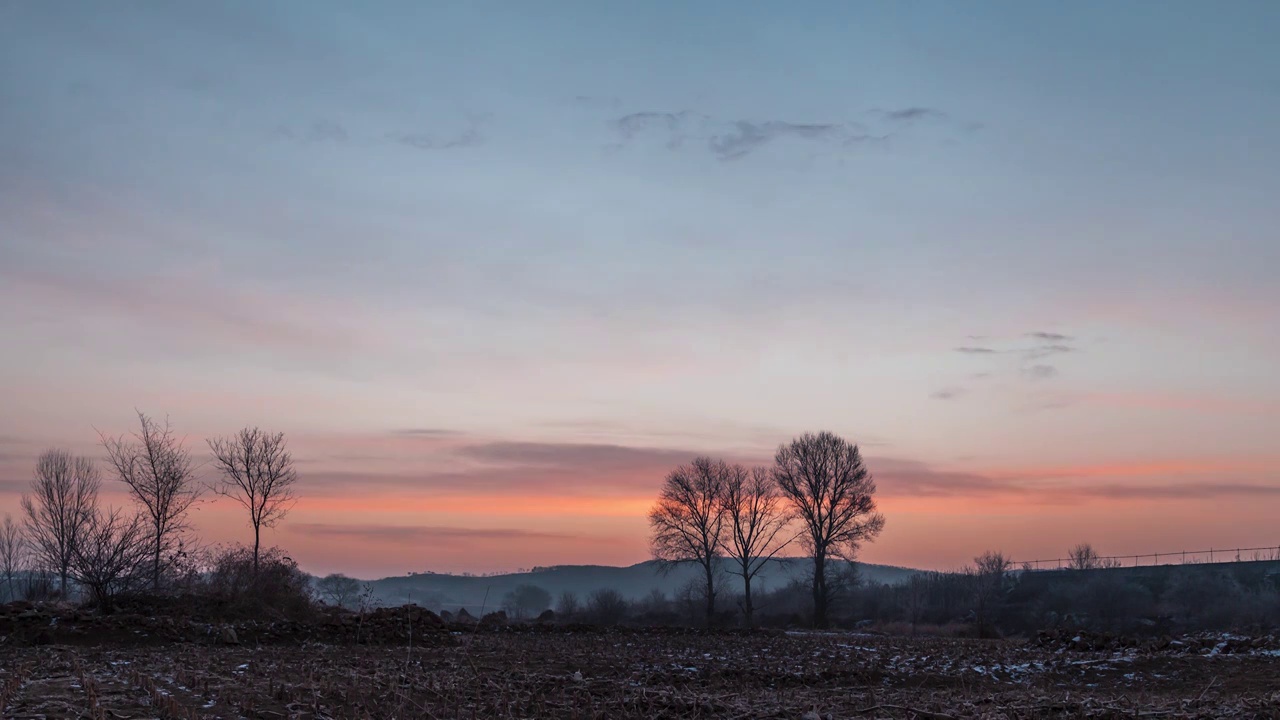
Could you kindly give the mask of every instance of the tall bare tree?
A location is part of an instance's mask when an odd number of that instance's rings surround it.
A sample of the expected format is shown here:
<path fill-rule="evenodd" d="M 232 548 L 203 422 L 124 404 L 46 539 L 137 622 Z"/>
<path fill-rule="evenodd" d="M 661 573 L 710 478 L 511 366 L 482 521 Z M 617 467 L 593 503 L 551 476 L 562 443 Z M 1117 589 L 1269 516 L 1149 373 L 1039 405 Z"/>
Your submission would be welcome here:
<path fill-rule="evenodd" d="M 0 576 L 6 584 L 5 601 L 11 601 L 17 598 L 17 578 L 27 570 L 27 545 L 25 536 L 20 525 L 14 522 L 12 517 L 6 513 L 3 524 L 0 528 Z"/>
<path fill-rule="evenodd" d="M 737 464 L 728 466 L 723 492 L 722 502 L 726 515 L 724 547 L 733 560 L 731 573 L 743 578 L 743 609 L 746 622 L 749 627 L 754 625 L 754 611 L 752 597 L 752 580 L 768 562 L 790 543 L 793 538 L 787 536 L 786 529 L 791 519 L 780 491 L 769 469 L 761 467 L 746 468 Z"/>
<path fill-rule="evenodd" d="M 38 458 L 29 495 L 23 494 L 21 505 L 25 515 L 26 535 L 36 564 L 58 575 L 60 596 L 65 600 L 69 595 L 69 575 L 75 552 L 85 533 L 95 510 L 101 477 L 91 458 L 73 455 L 65 450 L 53 449 L 45 452 Z"/>
<path fill-rule="evenodd" d="M 116 508 L 105 512 L 94 510 L 81 542 L 76 545 L 72 569 L 75 579 L 87 589 L 92 600 L 104 611 L 109 611 L 118 595 L 144 583 L 151 549 L 147 517 L 137 514 L 127 514 Z"/>
<path fill-rule="evenodd" d="M 221 483 L 214 486 L 215 492 L 238 502 L 248 511 L 254 534 L 253 571 L 258 572 L 261 529 L 272 527 L 285 516 L 295 501 L 293 487 L 298 478 L 291 455 L 287 449 L 284 433 L 268 433 L 255 427 L 243 429 L 234 436 L 207 440 L 214 457 L 214 462 L 222 477 Z"/>
<path fill-rule="evenodd" d="M 825 430 L 817 434 L 807 433 L 780 447 L 776 453 L 774 475 L 782 492 L 790 501 L 804 528 L 802 539 L 814 562 L 812 585 L 815 627 L 826 627 L 834 588 L 829 582 L 827 562 L 832 559 L 843 559 L 852 563 L 861 544 L 874 539 L 884 528 L 884 517 L 877 512 L 874 497 L 876 487 L 857 446 Z"/>
<path fill-rule="evenodd" d="M 974 559 L 974 565 L 966 570 L 973 584 L 975 620 L 978 632 L 982 636 L 986 636 L 994 630 L 993 623 L 1005 594 L 1006 579 L 1012 567 L 1012 563 L 1003 553 L 988 551 Z"/>
<path fill-rule="evenodd" d="M 127 485 L 134 499 L 143 509 L 143 515 L 148 527 L 152 588 L 159 590 L 166 557 L 179 549 L 183 534 L 189 529 L 187 516 L 189 511 L 199 499 L 200 489 L 196 482 L 196 469 L 190 454 L 182 439 L 176 435 L 167 419 L 163 425 L 139 411 L 140 431 L 131 434 L 112 437 L 100 433 L 100 439 L 118 479 Z"/>
<path fill-rule="evenodd" d="M 706 620 L 709 626 L 714 622 L 716 591 L 716 560 L 721 555 L 725 513 L 722 499 L 728 467 L 724 462 L 706 457 L 699 457 L 689 464 L 678 467 L 667 475 L 658 499 L 649 516 L 652 533 L 651 546 L 654 557 L 666 568 L 682 563 L 695 563 L 702 568 L 705 578 Z"/>

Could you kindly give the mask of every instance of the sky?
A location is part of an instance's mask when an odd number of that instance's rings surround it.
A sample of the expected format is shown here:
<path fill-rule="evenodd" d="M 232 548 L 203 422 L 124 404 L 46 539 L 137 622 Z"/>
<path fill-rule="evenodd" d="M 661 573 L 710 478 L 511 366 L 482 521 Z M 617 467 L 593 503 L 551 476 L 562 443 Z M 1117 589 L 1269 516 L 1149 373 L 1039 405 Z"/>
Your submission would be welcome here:
<path fill-rule="evenodd" d="M 490 571 L 566 563 L 632 564 L 648 558 L 646 515 L 666 471 L 701 454 L 767 464 L 778 446 L 805 431 L 832 430 L 862 447 L 888 525 L 863 560 L 949 570 L 992 548 L 1021 559 L 1056 558 L 1083 540 L 1107 554 L 1279 545 L 1280 451 L 1280 281 L 1280 135 L 1280 5 L 1270 2 L 674 2 L 90 2 L 0 1 L 0 510 L 15 513 L 39 451 L 56 446 L 101 458 L 98 434 L 130 431 L 135 409 L 170 420 L 202 460 L 205 439 L 252 425 L 287 433 L 301 475 L 298 505 L 267 537 L 312 572 Z M 245 520 L 226 500 L 201 504 L 193 518 L 208 543 L 250 540 Z M 109 477 L 103 502 L 128 502 Z"/>

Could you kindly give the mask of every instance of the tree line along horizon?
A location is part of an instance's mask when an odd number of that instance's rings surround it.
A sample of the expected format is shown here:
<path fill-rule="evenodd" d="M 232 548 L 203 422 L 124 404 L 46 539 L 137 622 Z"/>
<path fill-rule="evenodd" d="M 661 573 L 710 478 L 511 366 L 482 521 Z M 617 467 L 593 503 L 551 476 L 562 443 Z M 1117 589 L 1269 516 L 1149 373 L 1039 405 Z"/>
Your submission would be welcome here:
<path fill-rule="evenodd" d="M 263 558 L 262 529 L 274 527 L 293 507 L 298 474 L 284 435 L 246 426 L 235 434 L 206 439 L 217 479 L 201 483 L 194 456 L 167 419 L 162 423 L 137 410 L 139 429 L 127 435 L 98 434 L 110 474 L 125 486 L 135 508 L 101 508 L 97 502 L 103 476 L 94 460 L 59 449 L 46 450 L 37 460 L 29 492 L 21 497 L 22 524 L 17 525 L 8 514 L 0 531 L 0 568 L 12 596 L 16 574 L 24 568 L 58 579 L 57 595 L 68 600 L 71 580 L 80 585 L 97 605 L 107 609 L 117 596 L 147 588 L 156 593 L 173 576 L 204 571 L 187 516 L 206 490 L 235 501 L 247 513 L 253 546 L 224 554 L 223 560 L 244 561 L 243 572 L 256 579 Z M 803 434 L 778 447 L 772 467 L 749 467 L 701 455 L 667 473 L 649 516 L 651 552 L 664 570 L 686 562 L 700 567 L 706 622 L 713 625 L 722 582 L 717 569 L 722 559 L 742 583 L 740 608 L 748 625 L 755 624 L 751 581 L 786 548 L 799 543 L 813 567 L 807 581 L 814 626 L 827 627 L 832 600 L 851 581 L 850 571 L 861 544 L 875 540 L 886 524 L 875 503 L 876 485 L 857 445 L 827 431 Z M 978 575 L 1004 575 L 1011 564 L 1002 554 L 988 552 L 975 559 Z M 1073 567 L 1102 567 L 1104 562 L 1087 544 L 1072 549 Z M 296 564 L 273 548 L 268 553 L 275 564 L 286 559 L 285 576 L 298 575 Z"/>
<path fill-rule="evenodd" d="M 246 553 L 233 548 L 219 558 L 224 564 L 244 559 L 245 570 L 256 578 L 266 555 L 277 565 L 282 558 L 274 548 L 264 553 L 261 542 L 262 530 L 277 525 L 297 500 L 293 489 L 299 478 L 284 435 L 246 426 L 235 434 L 206 439 L 217 480 L 201 483 L 195 458 L 167 419 L 162 423 L 137 410 L 139 429 L 123 435 L 98 434 L 111 475 L 125 486 L 133 509 L 98 506 L 102 475 L 95 460 L 60 449 L 45 450 L 37 459 L 29 491 L 20 498 L 22 525 L 16 525 L 8 514 L 0 531 L 0 569 L 8 583 L 11 597 L 16 575 L 29 570 L 42 579 L 57 578 L 57 597 L 69 600 L 71 580 L 80 585 L 94 603 L 107 610 L 118 596 L 148 587 L 155 593 L 177 576 L 202 573 L 200 553 L 193 543 L 189 513 L 206 490 L 235 501 L 245 510 L 254 538 Z"/>

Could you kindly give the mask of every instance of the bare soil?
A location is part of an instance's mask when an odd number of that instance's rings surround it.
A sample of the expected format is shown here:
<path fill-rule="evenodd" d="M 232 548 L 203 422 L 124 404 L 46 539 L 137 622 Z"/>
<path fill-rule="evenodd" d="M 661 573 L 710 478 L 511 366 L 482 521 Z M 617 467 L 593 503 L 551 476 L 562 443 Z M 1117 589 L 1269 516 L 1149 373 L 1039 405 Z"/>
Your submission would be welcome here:
<path fill-rule="evenodd" d="M 1225 717 L 1280 718 L 1280 656 L 1275 638 L 1206 637 L 1134 647 L 1076 648 L 1099 643 L 1072 640 L 998 641 L 910 638 L 815 632 L 726 634 L 504 627 L 486 630 L 431 627 L 416 631 L 414 640 L 375 645 L 306 640 L 229 646 L 209 641 L 131 641 L 117 630 L 96 644 L 91 634 L 75 644 L 16 645 L 0 640 L 0 716 L 7 718 L 573 718 L 898 718 Z"/>

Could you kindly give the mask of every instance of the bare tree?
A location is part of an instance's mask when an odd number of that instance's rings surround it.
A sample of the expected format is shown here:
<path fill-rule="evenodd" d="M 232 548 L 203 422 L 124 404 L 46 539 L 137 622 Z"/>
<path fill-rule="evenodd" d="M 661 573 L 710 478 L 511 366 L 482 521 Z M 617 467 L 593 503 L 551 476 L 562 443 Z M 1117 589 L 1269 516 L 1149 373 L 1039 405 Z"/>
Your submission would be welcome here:
<path fill-rule="evenodd" d="M 18 578 L 27 570 L 27 542 L 21 527 L 12 520 L 14 519 L 6 513 L 3 524 L 0 528 L 0 573 L 6 584 L 5 601 L 11 601 L 18 598 L 16 587 Z"/>
<path fill-rule="evenodd" d="M 594 622 L 603 625 L 617 625 L 626 618 L 630 605 L 620 592 L 610 588 L 603 588 L 592 592 L 589 596 L 586 605 L 585 611 Z"/>
<path fill-rule="evenodd" d="M 657 502 L 648 516 L 653 533 L 651 544 L 653 554 L 666 570 L 679 563 L 696 563 L 702 568 L 705 578 L 706 621 L 709 626 L 714 620 L 716 592 L 716 560 L 721 555 L 725 513 L 722 498 L 728 468 L 724 462 L 700 456 L 690 464 L 678 467 L 667 475 Z"/>
<path fill-rule="evenodd" d="M 36 564 L 58 575 L 60 596 L 64 600 L 68 599 L 70 569 L 78 546 L 92 520 L 101 481 L 99 473 L 91 458 L 75 456 L 65 450 L 53 449 L 45 452 L 38 458 L 29 496 L 24 494 L 21 500 L 26 522 L 26 535 Z"/>
<path fill-rule="evenodd" d="M 1070 549 L 1068 555 L 1068 569 L 1079 570 L 1088 570 L 1120 567 L 1120 563 L 1114 559 L 1100 557 L 1090 543 L 1081 543 Z"/>
<path fill-rule="evenodd" d="M 145 517 L 137 514 L 127 515 L 119 509 L 111 509 L 104 513 L 95 510 L 87 527 L 83 541 L 77 545 L 72 569 L 76 580 L 88 590 L 91 597 L 101 610 L 109 612 L 116 597 L 144 583 L 151 544 L 148 538 L 148 524 Z"/>
<path fill-rule="evenodd" d="M 778 449 L 775 459 L 774 475 L 782 492 L 790 501 L 804 528 L 802 536 L 814 563 L 812 585 L 815 627 L 827 627 L 828 609 L 835 589 L 828 581 L 827 560 L 842 559 L 852 562 L 861 543 L 875 539 L 884 527 L 884 517 L 877 512 L 874 497 L 876 487 L 857 446 L 829 432 L 807 433 Z"/>
<path fill-rule="evenodd" d="M 544 589 L 538 586 L 529 584 L 520 584 L 505 595 L 502 604 L 503 609 L 510 615 L 518 619 L 535 617 L 550 607 L 552 603 L 551 595 Z"/>
<path fill-rule="evenodd" d="M 188 530 L 187 514 L 200 497 L 200 489 L 195 480 L 195 466 L 183 440 L 177 437 L 167 419 L 162 425 L 141 412 L 137 412 L 141 430 L 128 436 L 113 437 L 100 434 L 100 439 L 119 480 L 127 485 L 135 501 L 142 506 L 148 529 L 152 588 L 159 589 L 166 556 L 179 550 L 183 534 Z"/>
<path fill-rule="evenodd" d="M 914 573 L 909 579 L 907 588 L 906 607 L 911 622 L 911 636 L 916 636 L 917 627 L 927 603 L 927 593 L 929 581 L 929 577 L 923 573 Z"/>
<path fill-rule="evenodd" d="M 767 468 L 755 467 L 748 469 L 736 464 L 728 467 L 723 492 L 722 504 L 727 515 L 723 545 L 733 560 L 733 568 L 729 571 L 743 579 L 743 609 L 747 627 L 753 626 L 754 618 L 751 583 L 753 579 L 767 563 L 793 540 L 784 533 L 791 519 L 776 482 Z"/>
<path fill-rule="evenodd" d="M 214 487 L 215 492 L 238 502 L 248 511 L 254 534 L 254 573 L 258 570 L 261 529 L 272 527 L 287 514 L 294 502 L 293 486 L 298 478 L 283 433 L 267 433 L 255 427 L 243 429 L 233 437 L 211 439 L 207 441 L 214 456 L 215 465 L 222 475 L 222 482 Z"/>
<path fill-rule="evenodd" d="M 320 595 L 332 605 L 340 607 L 349 607 L 357 598 L 361 589 L 359 581 L 339 573 L 333 573 L 317 581 L 317 587 Z"/>
<path fill-rule="evenodd" d="M 992 630 L 993 617 L 998 610 L 1000 603 L 1004 596 L 1006 578 L 1013 564 L 1003 553 L 988 551 L 975 558 L 974 564 L 968 571 L 973 583 L 975 619 L 979 634 L 984 636 Z"/>
<path fill-rule="evenodd" d="M 581 609 L 581 604 L 576 593 L 567 590 L 562 592 L 556 604 L 556 613 L 563 617 L 571 617 L 577 615 Z"/>

